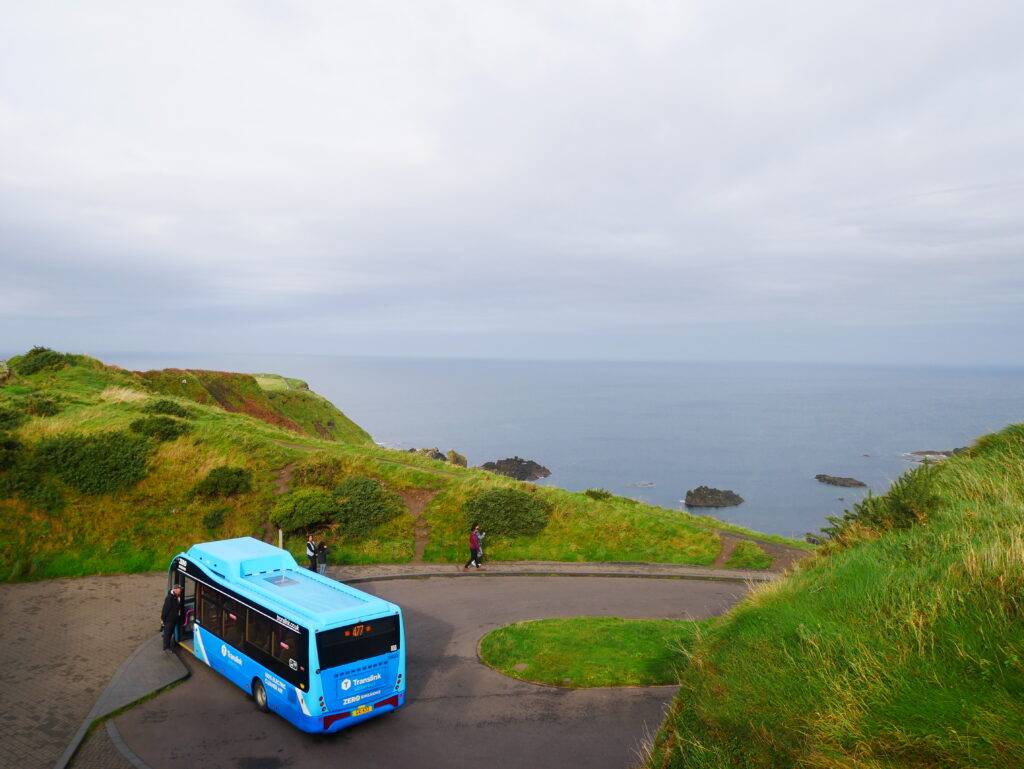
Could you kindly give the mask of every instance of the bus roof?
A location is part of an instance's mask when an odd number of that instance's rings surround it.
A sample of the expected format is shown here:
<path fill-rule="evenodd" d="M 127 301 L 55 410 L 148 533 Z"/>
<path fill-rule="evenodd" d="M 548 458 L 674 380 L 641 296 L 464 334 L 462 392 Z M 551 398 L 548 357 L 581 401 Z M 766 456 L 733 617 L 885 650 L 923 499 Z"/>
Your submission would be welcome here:
<path fill-rule="evenodd" d="M 299 566 L 290 553 L 251 537 L 194 544 L 184 555 L 221 579 L 225 585 L 294 621 L 299 621 L 314 631 L 358 621 L 370 615 L 399 610 L 394 604 Z"/>

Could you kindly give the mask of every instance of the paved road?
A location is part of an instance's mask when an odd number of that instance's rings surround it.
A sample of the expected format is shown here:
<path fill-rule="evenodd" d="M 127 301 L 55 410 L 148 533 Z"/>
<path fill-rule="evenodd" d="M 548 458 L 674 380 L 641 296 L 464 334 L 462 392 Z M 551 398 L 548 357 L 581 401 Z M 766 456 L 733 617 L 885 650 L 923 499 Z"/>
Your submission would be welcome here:
<path fill-rule="evenodd" d="M 115 719 L 116 728 L 133 751 L 153 768 L 205 766 L 272 769 L 279 767 L 422 767 L 518 769 L 571 766 L 620 768 L 635 765 L 642 738 L 657 729 L 674 688 L 563 690 L 536 686 L 507 678 L 477 662 L 476 649 L 479 638 L 493 628 L 518 620 L 556 616 L 590 615 L 696 618 L 722 613 L 744 594 L 743 584 L 660 579 L 533 577 L 495 577 L 486 579 L 423 579 L 367 583 L 360 587 L 402 605 L 407 622 L 409 705 L 397 713 L 371 720 L 340 734 L 320 737 L 303 734 L 276 716 L 257 713 L 247 696 L 200 663 L 193 663 L 194 674 L 187 682 Z"/>

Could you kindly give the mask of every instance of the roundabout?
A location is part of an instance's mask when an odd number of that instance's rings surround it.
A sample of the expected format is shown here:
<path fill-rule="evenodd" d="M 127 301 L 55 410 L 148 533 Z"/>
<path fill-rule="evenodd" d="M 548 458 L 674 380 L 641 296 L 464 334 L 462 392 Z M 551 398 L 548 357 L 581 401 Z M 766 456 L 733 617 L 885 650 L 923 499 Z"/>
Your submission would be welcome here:
<path fill-rule="evenodd" d="M 186 682 L 114 718 L 112 731 L 140 764 L 154 768 L 209 766 L 263 769 L 344 765 L 348 767 L 502 767 L 532 769 L 573 766 L 621 768 L 638 764 L 644 738 L 656 731 L 676 688 L 669 686 L 561 690 L 511 679 L 482 664 L 477 657 L 477 642 L 492 629 L 523 620 L 584 615 L 647 618 L 699 619 L 721 614 L 744 595 L 747 586 L 736 582 L 602 577 L 494 577 L 482 579 L 423 578 L 362 583 L 360 588 L 403 606 L 407 625 L 408 705 L 398 712 L 366 722 L 338 734 L 319 736 L 304 735 L 279 717 L 259 712 L 252 700 L 200 662 L 182 653 L 193 674 Z"/>

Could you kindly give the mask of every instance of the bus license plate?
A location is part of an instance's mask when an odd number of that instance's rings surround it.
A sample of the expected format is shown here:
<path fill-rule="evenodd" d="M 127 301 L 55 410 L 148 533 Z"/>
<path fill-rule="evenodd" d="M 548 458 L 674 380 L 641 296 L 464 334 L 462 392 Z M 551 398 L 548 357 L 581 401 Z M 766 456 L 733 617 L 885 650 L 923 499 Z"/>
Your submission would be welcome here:
<path fill-rule="evenodd" d="M 353 710 L 351 714 L 353 717 L 362 715 L 370 712 L 374 709 L 372 705 L 363 705 Z"/>

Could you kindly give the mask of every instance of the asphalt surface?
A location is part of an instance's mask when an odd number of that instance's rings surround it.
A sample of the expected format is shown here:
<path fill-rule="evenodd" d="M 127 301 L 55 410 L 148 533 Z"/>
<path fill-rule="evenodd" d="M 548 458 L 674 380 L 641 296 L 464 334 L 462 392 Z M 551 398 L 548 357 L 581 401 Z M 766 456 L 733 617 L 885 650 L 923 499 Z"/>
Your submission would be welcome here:
<path fill-rule="evenodd" d="M 479 639 L 491 629 L 519 620 L 561 616 L 598 615 L 641 617 L 701 618 L 722 613 L 747 591 L 743 584 L 689 580 L 567 577 L 490 577 L 483 579 L 414 579 L 361 584 L 360 588 L 403 606 L 407 637 L 408 705 L 401 711 L 370 720 L 333 736 L 306 735 L 275 715 L 258 713 L 247 695 L 183 651 L 194 673 L 185 683 L 121 715 L 114 723 L 126 745 L 150 767 L 236 767 L 240 769 L 276 769 L 280 767 L 425 767 L 535 769 L 570 766 L 619 769 L 637 765 L 643 739 L 657 730 L 675 687 L 566 690 L 538 686 L 510 679 L 479 663 L 476 652 Z"/>

